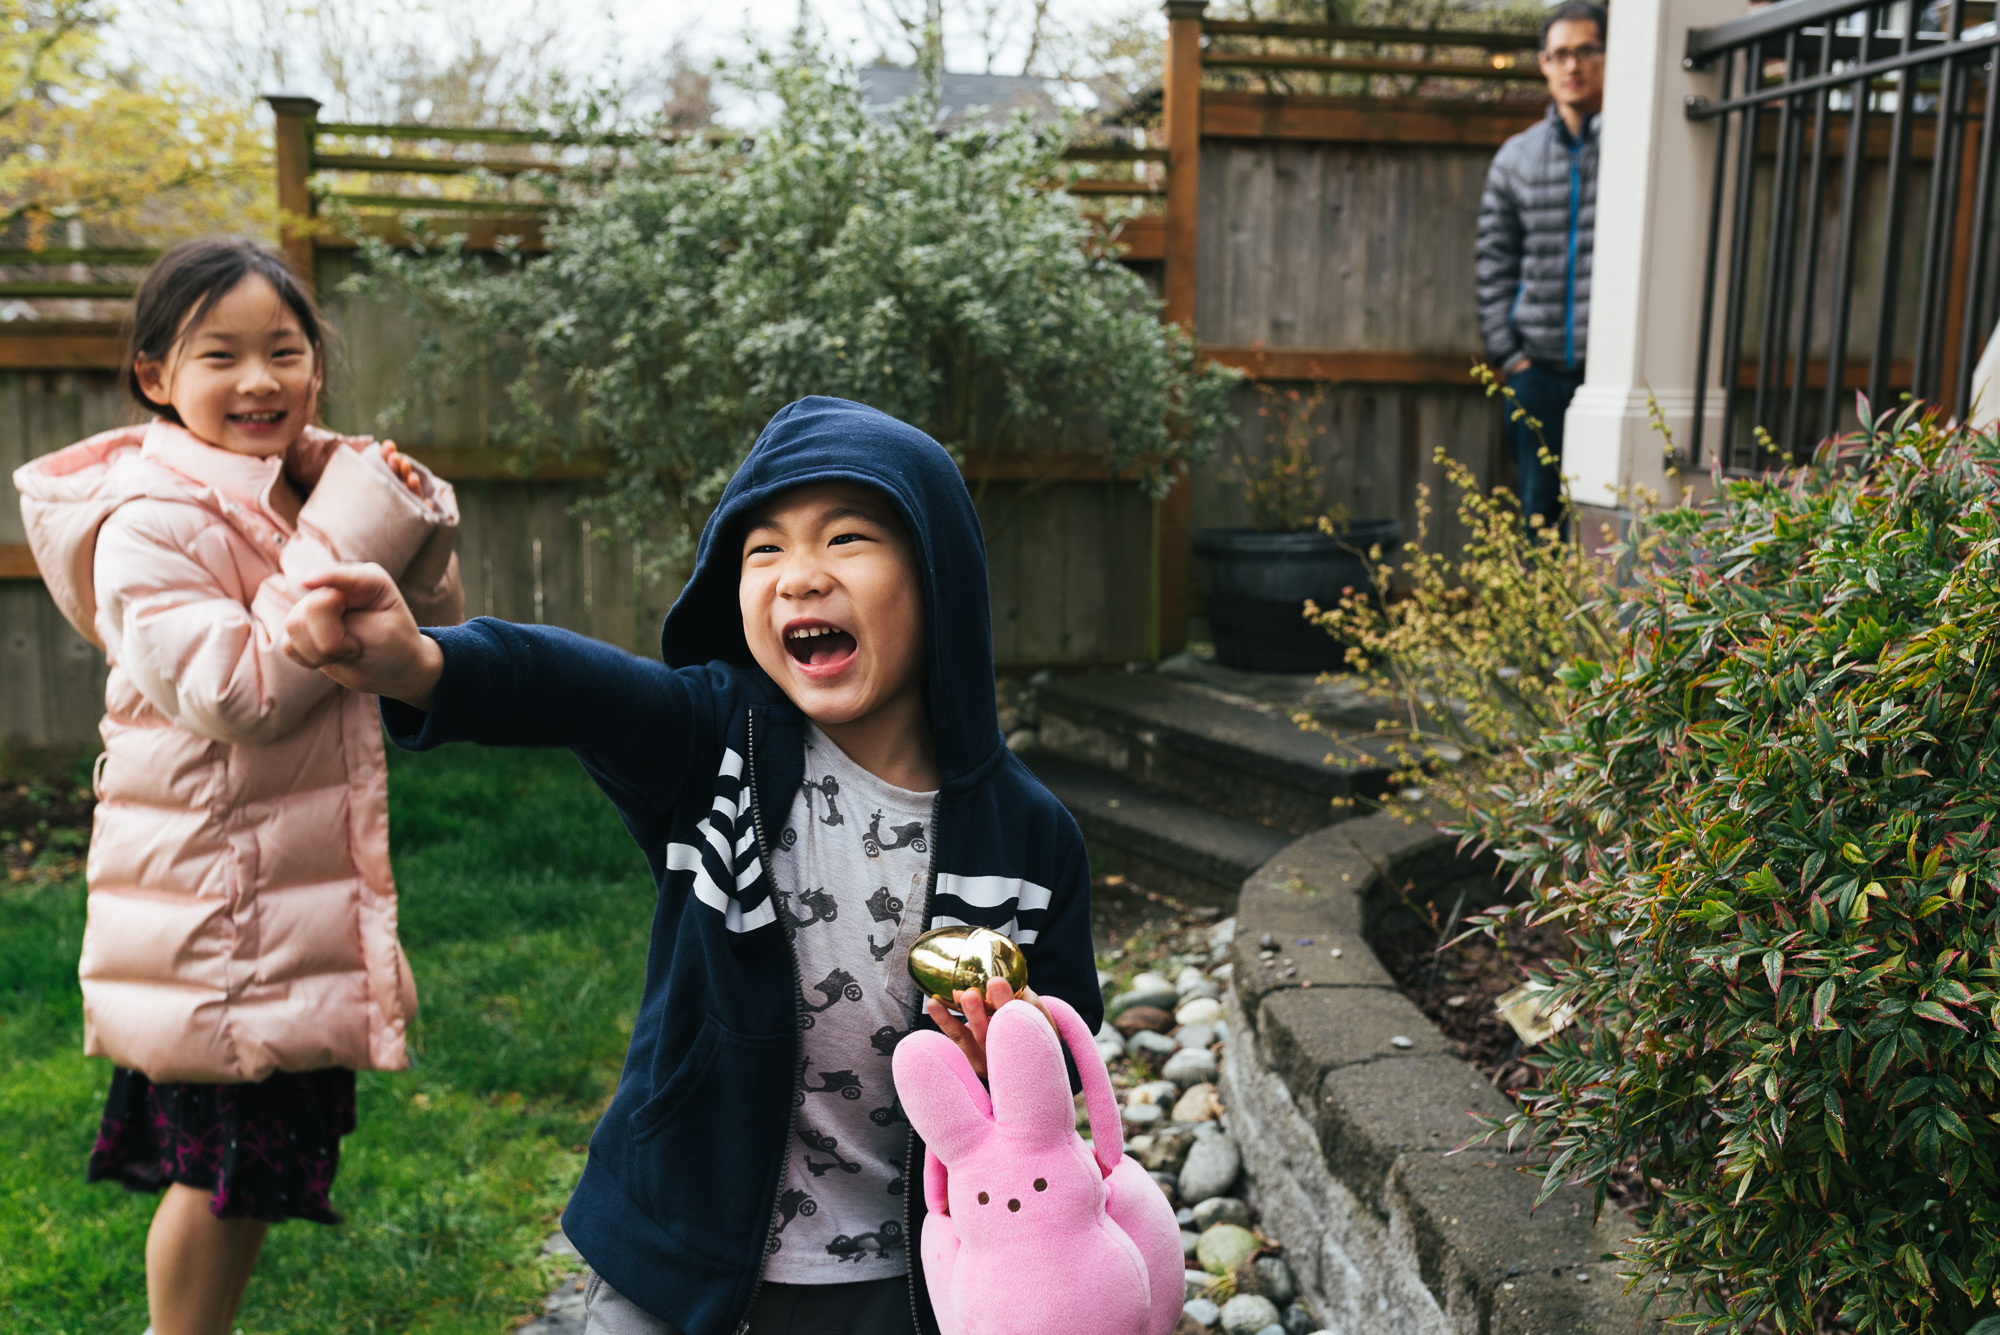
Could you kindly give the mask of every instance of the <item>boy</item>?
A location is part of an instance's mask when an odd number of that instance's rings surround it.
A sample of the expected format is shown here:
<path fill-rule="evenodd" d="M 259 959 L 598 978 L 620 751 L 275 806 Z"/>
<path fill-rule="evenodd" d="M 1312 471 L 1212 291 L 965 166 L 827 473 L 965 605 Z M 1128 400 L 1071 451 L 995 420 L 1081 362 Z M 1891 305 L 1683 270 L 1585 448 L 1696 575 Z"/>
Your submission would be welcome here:
<path fill-rule="evenodd" d="M 966 1022 L 921 999 L 904 969 L 908 946 L 924 929 L 967 922 L 1005 932 L 1024 950 L 1036 988 L 1064 997 L 1093 1028 L 1103 1013 L 1088 926 L 1089 864 L 1071 817 L 1005 747 L 997 727 L 983 541 L 970 498 L 951 458 L 925 434 L 858 403 L 808 397 L 772 418 L 703 531 L 695 573 L 665 621 L 660 664 L 557 629 L 482 620 L 420 633 L 390 581 L 372 566 L 346 566 L 321 577 L 288 622 L 288 653 L 354 689 L 379 694 L 391 738 L 412 750 L 451 741 L 573 748 L 645 852 L 660 888 L 643 998 L 618 1091 L 598 1127 L 563 1227 L 592 1267 L 587 1331 L 706 1334 L 808 1332 L 892 1335 L 936 1330 L 919 1269 L 922 1151 L 894 1096 L 888 1054 L 924 1011 L 983 1070 L 986 1014 L 1013 997 L 1004 980 L 954 998 Z"/>

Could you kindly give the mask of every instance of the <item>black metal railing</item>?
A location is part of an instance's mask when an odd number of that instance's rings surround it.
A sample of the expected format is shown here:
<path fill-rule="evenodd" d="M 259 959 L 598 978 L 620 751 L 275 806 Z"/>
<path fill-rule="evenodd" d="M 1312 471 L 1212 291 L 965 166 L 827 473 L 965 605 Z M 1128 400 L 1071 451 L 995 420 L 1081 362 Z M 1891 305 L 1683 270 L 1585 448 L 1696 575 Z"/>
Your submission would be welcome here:
<path fill-rule="evenodd" d="M 1716 123 L 1718 139 L 1708 231 L 1693 438 L 1696 459 L 1719 458 L 1726 468 L 1756 470 L 1843 427 L 1848 392 L 1859 388 L 1880 408 L 1907 392 L 1964 417 L 1971 397 L 1972 368 L 1995 317 L 1992 199 L 1996 161 L 1994 58 L 2000 43 L 1991 0 L 1874 4 L 1846 0 L 1786 0 L 1741 20 L 1689 32 L 1685 62 L 1692 68 L 1720 64 L 1719 97 L 1689 99 L 1687 117 Z M 1719 347 L 1725 404 L 1714 456 L 1703 455 L 1703 418 L 1715 331 L 1718 273 L 1726 254 Z"/>

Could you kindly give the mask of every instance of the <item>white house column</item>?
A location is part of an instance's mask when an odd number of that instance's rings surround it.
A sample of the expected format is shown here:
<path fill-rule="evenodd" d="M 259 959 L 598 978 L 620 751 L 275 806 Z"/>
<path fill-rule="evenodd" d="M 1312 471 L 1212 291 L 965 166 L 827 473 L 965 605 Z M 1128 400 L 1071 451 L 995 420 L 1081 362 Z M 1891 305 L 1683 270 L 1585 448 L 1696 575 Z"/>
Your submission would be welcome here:
<path fill-rule="evenodd" d="M 1648 421 L 1648 392 L 1658 403 L 1684 455 L 1691 436 L 1705 253 L 1718 135 L 1716 122 L 1691 122 L 1684 113 L 1688 96 L 1718 96 L 1719 69 L 1691 70 L 1683 67 L 1687 31 L 1742 17 L 1748 12 L 1747 0 L 1617 0 L 1610 21 L 1596 204 L 1586 376 L 1565 417 L 1563 467 L 1577 505 L 1602 512 L 1623 509 L 1635 487 L 1665 492 L 1664 443 Z M 1720 439 L 1723 402 L 1713 346 L 1705 408 L 1705 451 Z M 1588 509 L 1581 514 L 1580 536 L 1593 543 L 1599 532 Z"/>

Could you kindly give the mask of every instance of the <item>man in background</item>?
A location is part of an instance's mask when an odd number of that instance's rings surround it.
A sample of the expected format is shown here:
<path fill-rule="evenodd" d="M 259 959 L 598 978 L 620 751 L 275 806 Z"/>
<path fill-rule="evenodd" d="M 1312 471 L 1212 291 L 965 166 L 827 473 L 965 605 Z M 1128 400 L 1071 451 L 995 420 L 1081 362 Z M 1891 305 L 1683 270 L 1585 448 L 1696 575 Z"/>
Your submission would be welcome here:
<path fill-rule="evenodd" d="M 1545 17 L 1539 61 L 1553 101 L 1542 121 L 1505 142 L 1491 164 L 1478 219 L 1475 274 L 1479 320 L 1488 360 L 1514 392 L 1518 405 L 1541 423 L 1540 433 L 1510 417 L 1504 431 L 1517 468 L 1524 520 L 1538 514 L 1550 526 L 1563 524 L 1560 473 L 1564 413 L 1584 375 L 1606 36 L 1606 9 L 1588 0 L 1565 0 Z"/>

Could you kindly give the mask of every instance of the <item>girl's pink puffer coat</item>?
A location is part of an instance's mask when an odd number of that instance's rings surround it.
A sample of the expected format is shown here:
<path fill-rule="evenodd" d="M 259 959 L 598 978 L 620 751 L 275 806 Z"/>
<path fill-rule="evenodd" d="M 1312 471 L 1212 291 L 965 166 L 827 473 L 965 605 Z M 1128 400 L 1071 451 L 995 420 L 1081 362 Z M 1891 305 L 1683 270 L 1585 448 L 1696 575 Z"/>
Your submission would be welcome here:
<path fill-rule="evenodd" d="M 28 535 L 49 591 L 68 620 L 110 660 L 81 962 L 86 1050 L 161 1081 L 250 1082 L 281 1070 L 404 1068 L 406 1027 L 416 1010 L 414 985 L 397 938 L 395 894 L 388 857 L 384 747 L 374 698 L 352 694 L 283 655 L 283 624 L 303 576 L 338 561 L 377 561 L 396 577 L 422 623 L 457 622 L 463 601 L 454 551 L 458 516 L 452 488 L 424 470 L 421 500 L 397 479 L 372 442 L 310 428 L 285 461 L 238 455 L 202 443 L 180 427 L 161 422 L 99 434 L 16 470 Z M 277 516 L 269 499 L 281 468 L 308 493 L 296 527 Z"/>

